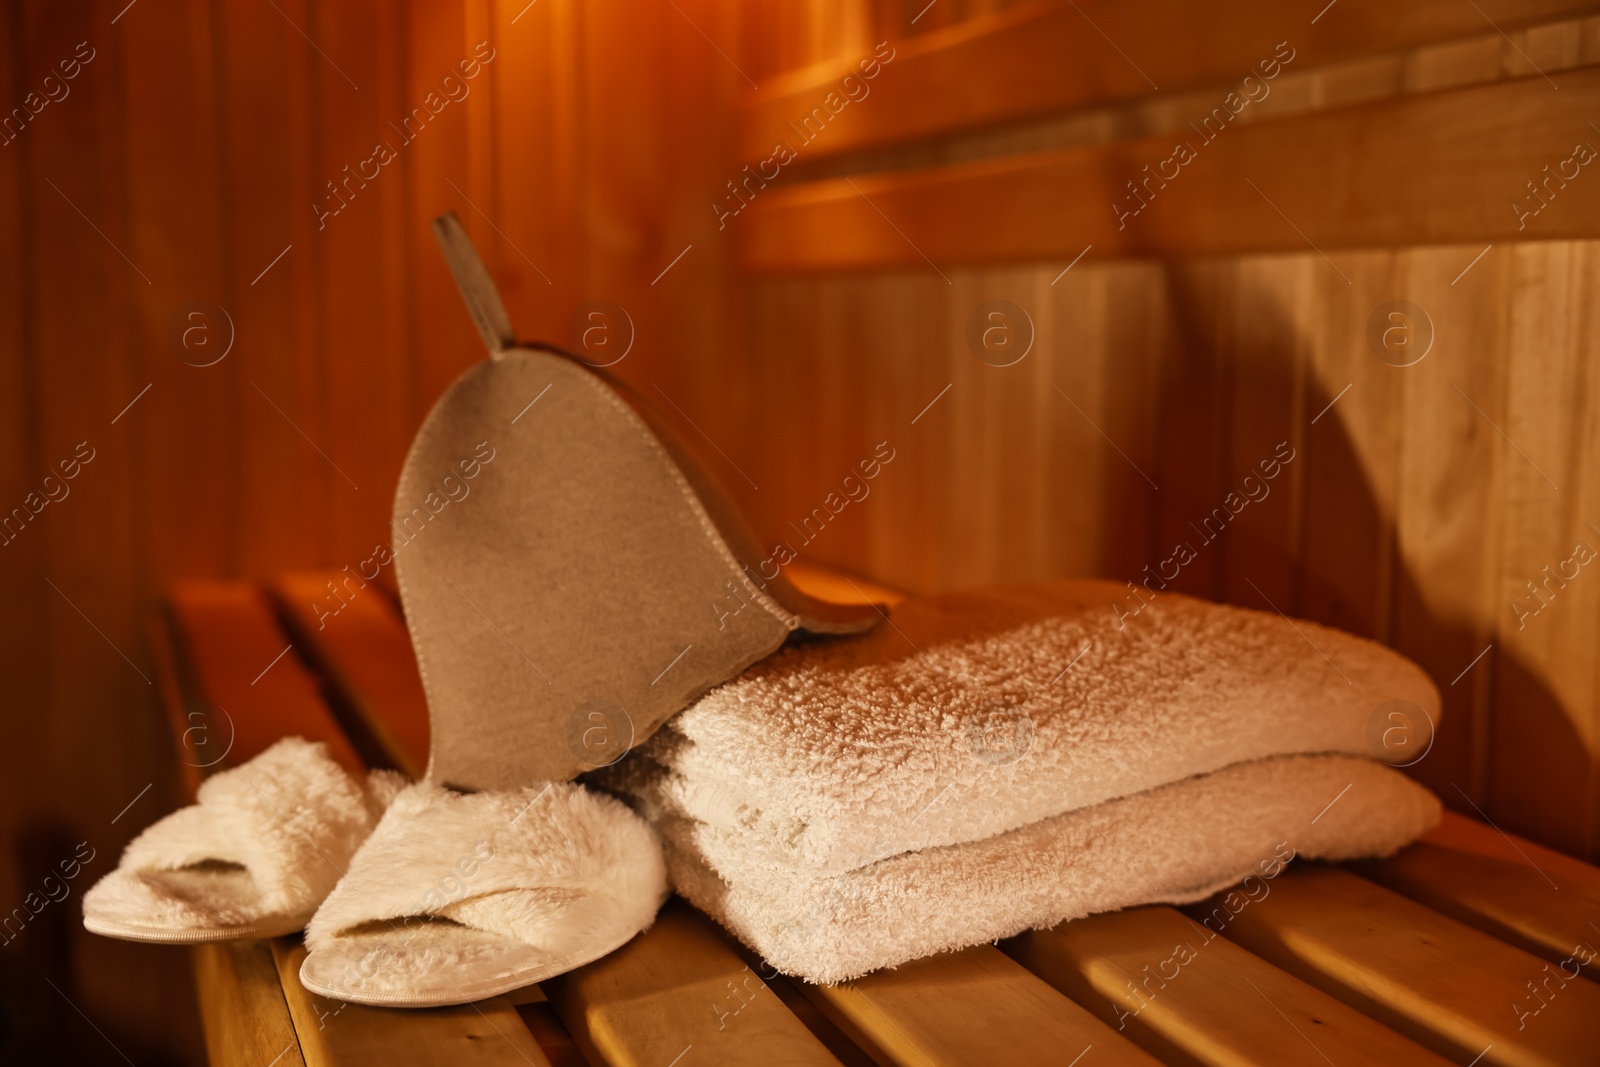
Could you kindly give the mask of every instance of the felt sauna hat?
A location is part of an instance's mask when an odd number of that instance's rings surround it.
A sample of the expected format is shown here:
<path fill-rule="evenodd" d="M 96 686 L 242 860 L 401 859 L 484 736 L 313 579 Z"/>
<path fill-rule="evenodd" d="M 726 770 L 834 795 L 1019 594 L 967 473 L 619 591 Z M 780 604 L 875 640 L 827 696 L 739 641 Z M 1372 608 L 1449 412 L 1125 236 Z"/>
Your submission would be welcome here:
<path fill-rule="evenodd" d="M 837 635 L 867 630 L 881 618 L 876 607 L 830 605 L 801 594 L 759 548 L 732 502 L 641 395 L 573 355 L 542 345 L 519 345 L 495 286 L 454 213 L 434 220 L 436 235 L 490 356 L 465 371 L 436 402 L 412 444 L 397 486 L 393 517 L 397 579 L 430 710 L 432 736 L 429 781 L 467 790 L 508 789 L 543 780 L 561 781 L 615 760 L 695 698 L 778 648 L 793 630 Z"/>

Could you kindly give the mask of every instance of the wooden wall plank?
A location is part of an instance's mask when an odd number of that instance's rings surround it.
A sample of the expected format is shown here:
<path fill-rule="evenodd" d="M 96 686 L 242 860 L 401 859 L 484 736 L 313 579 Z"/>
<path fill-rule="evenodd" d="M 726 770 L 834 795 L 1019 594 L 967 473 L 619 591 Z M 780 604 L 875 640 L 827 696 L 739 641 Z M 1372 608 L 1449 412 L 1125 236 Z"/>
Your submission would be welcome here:
<path fill-rule="evenodd" d="M 173 803 L 177 794 L 148 660 L 140 639 L 139 597 L 148 586 L 139 564 L 148 557 L 145 499 L 170 496 L 148 486 L 143 442 L 152 400 L 117 419 L 150 379 L 136 369 L 128 331 L 130 307 L 153 291 L 129 259 L 162 284 L 131 232 L 127 190 L 129 52 L 108 4 L 79 4 L 68 9 L 18 4 L 16 95 L 4 105 L 35 112 L 3 152 L 15 153 L 26 187 L 24 318 L 28 355 L 16 357 L 24 376 L 21 426 L 31 439 L 17 455 L 27 480 L 2 507 L 36 511 L 2 563 L 27 590 L 8 611 L 28 612 L 17 620 L 36 631 L 6 653 L 11 676 L 39 675 L 36 712 L 19 716 L 9 769 L 25 792 L 7 813 L 13 836 L 8 858 L 31 889 L 82 842 L 96 858 L 83 877 L 99 877 L 144 820 Z M 23 1058 L 89 1060 L 106 1054 L 106 1035 L 141 1060 L 198 1056 L 200 1042 L 192 1011 L 170 1019 L 166 1001 L 193 988 L 186 960 L 86 936 L 69 908 L 41 914 L 9 949 L 17 958 L 18 979 L 7 984 L 25 1035 L 18 1040 Z M 204 486 L 206 469 L 228 454 L 228 441 L 219 440 L 190 466 Z M 197 56 L 183 32 L 175 44 L 180 67 Z M 143 805 L 137 814 L 113 821 L 137 797 Z M 162 488 L 170 495 L 180 475 L 169 468 Z M 150 978 L 130 986 L 123 977 L 137 968 Z M 204 181 L 205 156 L 194 173 Z"/>
<path fill-rule="evenodd" d="M 1473 264 L 1482 247 L 1460 246 L 1407 252 L 1403 257 L 1403 283 L 1393 292 L 1422 308 L 1434 332 L 1433 349 L 1416 365 L 1386 371 L 1401 383 L 1395 528 L 1396 548 L 1392 641 L 1434 678 L 1444 701 L 1431 751 L 1410 771 L 1448 803 L 1471 813 L 1470 803 L 1487 804 L 1486 777 L 1489 758 L 1487 700 L 1499 653 L 1490 647 L 1500 605 L 1496 573 L 1501 512 L 1497 504 L 1503 443 L 1491 424 L 1472 405 L 1497 409 L 1504 394 L 1506 369 L 1512 357 L 1508 333 L 1508 289 L 1512 258 L 1496 248 Z"/>
<path fill-rule="evenodd" d="M 16 140 L 0 145 L 0 349 L 15 356 L 0 361 L 0 499 L 4 500 L 0 529 L 0 595 L 15 608 L 0 615 L 0 647 L 15 650 L 20 662 L 43 663 L 51 661 L 51 627 L 38 624 L 49 607 L 43 597 L 56 597 L 39 575 L 47 540 L 18 523 L 12 509 L 22 508 L 24 521 L 32 514 L 26 500 L 46 466 L 56 461 L 41 459 L 37 380 L 36 307 L 34 244 L 39 238 L 34 224 L 33 183 L 28 165 L 29 146 Z M 48 796 L 44 773 L 36 761 L 27 761 L 1 784 L 7 809 L 18 816 L 0 823 L 0 848 L 10 855 L 19 848 L 25 821 L 34 818 L 38 800 Z M 0 89 L 6 100 L 21 100 L 28 90 L 27 33 L 21 6 L 12 5 L 0 17 Z M 30 670 L 17 672 L 19 706 L 48 707 L 53 680 L 49 671 Z M 48 726 L 41 717 L 23 716 L 17 724 L 16 750 L 29 752 L 44 747 Z M 6 864 L 0 867 L 0 890 L 10 899 L 21 899 L 30 873 Z"/>
<path fill-rule="evenodd" d="M 285 423 L 284 412 L 296 417 L 308 434 L 320 429 L 317 398 L 322 392 L 328 362 L 316 310 L 320 281 L 311 203 L 316 194 L 311 173 L 320 156 L 311 143 L 317 97 L 311 65 L 323 63 L 295 28 L 310 25 L 306 3 L 287 0 L 279 11 L 268 5 L 227 5 L 218 9 L 217 65 L 222 87 L 225 193 L 230 231 L 227 247 L 236 340 L 229 357 L 241 370 L 236 379 L 240 482 L 251 490 L 241 494 L 237 564 L 246 572 L 260 572 L 272 566 L 304 565 L 328 552 L 329 496 L 338 474 Z"/>
<path fill-rule="evenodd" d="M 1293 43 L 1295 65 L 1306 67 L 1484 33 L 1487 18 L 1504 30 L 1591 13 L 1595 5 L 1571 0 L 1497 0 L 1472 7 L 1442 3 L 1412 4 L 1399 11 L 1380 0 L 1347 0 L 1323 14 L 1259 0 L 1201 9 L 1177 0 L 1133 7 L 1110 0 L 1081 0 L 1077 4 L 1033 3 L 965 21 L 891 45 L 894 58 L 866 85 L 867 96 L 842 106 L 804 153 L 819 158 L 1093 105 L 1225 84 L 1251 71 L 1282 39 Z M 821 62 L 773 79 L 763 92 L 747 93 L 738 149 L 742 161 L 766 158 L 776 142 L 796 139 L 790 123 L 802 121 L 848 75 L 883 36 L 829 50 Z M 936 5 L 934 17 L 953 15 L 951 3 Z"/>
<path fill-rule="evenodd" d="M 1600 397 L 1592 357 L 1600 327 L 1592 297 L 1598 264 L 1592 245 L 1557 243 L 1514 249 L 1514 280 L 1509 292 L 1511 344 L 1516 355 L 1509 363 L 1501 408 L 1478 399 L 1488 419 L 1496 421 L 1504 474 L 1504 525 L 1497 620 L 1496 717 L 1492 731 L 1489 793 L 1495 814 L 1506 827 L 1578 855 L 1593 856 L 1600 803 L 1595 752 L 1600 745 L 1593 633 L 1600 614 L 1600 586 L 1577 559 L 1593 559 L 1600 548 Z"/>
<path fill-rule="evenodd" d="M 1221 595 L 1230 602 L 1271 609 L 1264 599 L 1288 609 L 1298 588 L 1296 565 L 1300 536 L 1302 469 L 1281 460 L 1304 449 L 1304 428 L 1316 411 L 1305 411 L 1311 343 L 1308 326 L 1319 277 L 1326 265 L 1303 256 L 1247 258 L 1233 263 L 1222 345 L 1230 354 L 1229 440 L 1222 495 L 1214 502 L 1231 515 L 1216 550 L 1222 558 Z"/>
<path fill-rule="evenodd" d="M 441 255 L 430 226 L 432 219 L 454 208 L 480 247 L 488 247 L 492 230 L 478 214 L 463 204 L 457 188 L 465 189 L 469 182 L 467 109 L 484 105 L 484 94 L 474 94 L 459 102 L 448 102 L 441 89 L 442 79 L 456 71 L 456 63 L 469 58 L 478 41 L 467 41 L 464 0 L 442 0 L 436 3 L 409 4 L 405 37 L 408 59 L 402 103 L 403 116 L 423 114 L 395 138 L 396 162 L 408 189 L 404 239 L 407 243 L 409 333 L 416 356 L 416 378 L 411 425 L 416 426 L 447 386 L 468 366 L 487 356 L 482 340 L 478 337 Z M 428 113 L 446 101 L 435 116 Z M 497 51 L 490 65 L 501 61 Z"/>
<path fill-rule="evenodd" d="M 558 268 L 556 264 L 571 264 L 578 256 L 578 220 L 572 211 L 550 211 L 551 204 L 573 204 L 576 195 L 577 77 L 574 10 L 568 0 L 545 0 L 532 6 L 508 0 L 495 4 L 491 33 L 497 57 L 491 71 L 497 98 L 505 103 L 494 112 L 497 202 L 483 208 L 494 215 L 501 233 L 494 234 L 492 269 L 508 311 L 521 337 L 565 343 L 567 313 L 577 304 L 575 272 Z"/>
<path fill-rule="evenodd" d="M 408 245 L 403 216 L 407 155 L 464 125 L 459 111 L 479 105 L 485 79 L 463 80 L 456 71 L 451 91 L 441 84 L 460 54 L 429 73 L 427 88 L 449 102 L 439 116 L 429 118 L 409 148 L 395 128 L 416 102 L 400 94 L 403 53 L 399 47 L 404 12 L 393 4 L 367 1 L 318 4 L 306 30 L 318 44 L 312 71 L 319 103 L 316 151 L 318 162 L 309 199 L 331 213 L 316 222 L 305 252 L 317 258 L 321 278 L 317 311 L 326 385 L 317 400 L 319 421 L 327 430 L 320 437 L 332 558 L 353 567 L 370 555 L 378 539 L 387 540 L 393 487 L 416 424 L 407 403 L 411 390 L 405 334 L 392 326 L 403 316 L 393 264 L 404 264 Z M 398 157 L 385 164 L 380 145 Z M 297 206 L 301 216 L 318 217 L 316 212 Z M 469 93 L 460 103 L 448 94 Z"/>
<path fill-rule="evenodd" d="M 1171 134 L 916 171 L 822 180 L 763 193 L 739 220 L 744 264 L 763 272 L 911 268 L 927 258 L 940 265 L 1037 260 L 1074 255 L 1088 243 L 1094 256 L 1185 255 L 1593 236 L 1600 232 L 1600 185 L 1569 183 L 1551 209 L 1523 218 L 1511 209 L 1511 197 L 1546 166 L 1565 160 L 1588 131 L 1587 98 L 1600 88 L 1600 70 L 1590 67 L 1561 75 L 1570 92 L 1556 93 L 1542 76 L 1225 127 L 1208 142 L 1193 134 Z M 1139 207 L 1126 185 L 1171 156 L 1180 137 L 1194 157 L 1185 165 L 1170 164 L 1164 188 L 1151 183 L 1144 209 L 1130 218 L 1119 212 Z"/>
<path fill-rule="evenodd" d="M 237 421 L 239 361 L 231 357 L 205 368 L 184 363 L 168 338 L 173 315 L 188 300 L 229 306 L 234 283 L 224 256 L 217 90 L 212 52 L 216 28 L 211 5 L 194 0 L 173 0 L 127 14 L 116 27 L 125 44 L 122 97 L 129 133 L 126 139 L 126 198 L 131 238 L 125 246 L 136 317 L 132 341 L 140 377 L 156 385 L 130 416 L 147 456 L 140 478 L 144 495 L 143 550 L 157 575 L 216 576 L 234 563 L 241 486 L 237 478 L 238 437 L 230 431 Z M 297 431 L 285 422 L 277 429 L 284 448 L 304 447 Z M 191 506 L 197 495 L 211 502 L 204 509 Z"/>
<path fill-rule="evenodd" d="M 1304 454 L 1294 461 L 1304 465 L 1305 505 L 1300 562 L 1302 577 L 1296 606 L 1278 605 L 1282 610 L 1378 640 L 1389 640 L 1399 442 L 1400 369 L 1380 361 L 1368 347 L 1367 328 L 1373 313 L 1404 285 L 1393 253 L 1342 254 L 1337 271 L 1330 265 L 1316 274 L 1319 296 L 1312 325 L 1311 379 L 1306 405 L 1308 417 Z"/>
<path fill-rule="evenodd" d="M 1159 433 L 1156 469 L 1148 473 L 1161 489 L 1157 493 L 1151 570 L 1121 576 L 1160 588 L 1164 580 L 1173 591 L 1214 598 L 1220 594 L 1222 557 L 1206 543 L 1201 521 L 1221 499 L 1226 481 L 1225 467 L 1230 448 L 1225 424 L 1231 398 L 1230 357 L 1222 348 L 1220 310 L 1225 301 L 1224 274 L 1214 263 L 1179 262 L 1162 264 L 1167 314 L 1161 322 L 1161 367 L 1158 387 Z"/>

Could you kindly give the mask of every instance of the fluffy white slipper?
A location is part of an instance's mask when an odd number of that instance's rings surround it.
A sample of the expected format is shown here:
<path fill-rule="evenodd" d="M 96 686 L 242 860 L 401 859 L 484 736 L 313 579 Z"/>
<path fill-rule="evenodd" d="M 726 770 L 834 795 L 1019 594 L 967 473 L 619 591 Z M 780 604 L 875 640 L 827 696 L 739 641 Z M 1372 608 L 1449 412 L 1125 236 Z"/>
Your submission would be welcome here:
<path fill-rule="evenodd" d="M 337 882 L 360 844 L 374 828 L 385 807 L 406 782 L 394 771 L 372 771 L 365 786 L 332 760 L 324 744 L 288 737 L 236 768 L 214 774 L 201 785 L 194 805 L 178 810 L 149 827 L 128 845 L 117 868 L 98 881 L 84 897 L 84 926 L 94 933 L 136 941 L 187 943 L 271 937 L 301 930 Z"/>
<path fill-rule="evenodd" d="M 569 781 L 511 791 L 460 794 L 424 781 L 400 793 L 308 926 L 301 983 L 312 992 L 344 1001 L 382 1006 L 429 1007 L 477 1000 L 550 978 L 607 954 L 650 925 L 667 892 L 661 846 L 653 831 L 623 803 Z"/>

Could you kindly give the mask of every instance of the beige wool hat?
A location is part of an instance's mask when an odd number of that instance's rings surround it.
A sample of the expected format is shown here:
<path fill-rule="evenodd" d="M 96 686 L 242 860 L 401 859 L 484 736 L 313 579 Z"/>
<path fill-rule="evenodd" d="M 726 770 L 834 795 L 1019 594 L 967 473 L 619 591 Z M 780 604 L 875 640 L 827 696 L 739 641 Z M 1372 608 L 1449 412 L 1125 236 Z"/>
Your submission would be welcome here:
<path fill-rule="evenodd" d="M 462 374 L 438 400 L 413 441 L 395 497 L 396 573 L 430 708 L 432 739 L 428 780 L 459 789 L 509 789 L 541 781 L 561 781 L 614 761 L 695 698 L 772 652 L 795 630 L 834 634 L 866 631 L 881 618 L 874 606 L 834 606 L 802 594 L 767 560 L 730 499 L 641 395 L 573 355 L 544 345 L 518 345 L 499 294 L 455 214 L 436 219 L 435 232 L 490 355 Z"/>

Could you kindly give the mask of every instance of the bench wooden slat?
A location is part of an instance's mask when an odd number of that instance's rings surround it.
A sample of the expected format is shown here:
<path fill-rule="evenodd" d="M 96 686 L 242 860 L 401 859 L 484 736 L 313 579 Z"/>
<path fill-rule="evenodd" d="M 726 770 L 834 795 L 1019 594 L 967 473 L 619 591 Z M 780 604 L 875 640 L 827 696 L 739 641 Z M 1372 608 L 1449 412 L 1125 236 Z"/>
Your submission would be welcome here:
<path fill-rule="evenodd" d="M 1433 2 L 1396 5 L 1385 0 L 1343 0 L 1312 27 L 1310 14 L 1275 0 L 1237 0 L 1224 8 L 1175 0 L 1130 4 L 1117 0 L 1077 0 L 1077 9 L 1065 3 L 1029 4 L 893 43 L 893 59 L 864 84 L 857 64 L 872 51 L 771 79 L 747 95 L 738 133 L 741 163 L 767 158 L 777 142 L 789 143 L 803 159 L 816 159 L 1078 108 L 1149 97 L 1154 91 L 1146 73 L 1165 94 L 1228 84 L 1245 76 L 1284 39 L 1297 50 L 1292 70 L 1494 32 L 1488 19 L 1505 31 L 1595 12 L 1596 4 L 1566 0 L 1479 0 L 1477 5 Z M 823 103 L 830 91 L 845 100 L 840 81 L 852 74 L 868 94 L 834 113 Z M 821 106 L 826 120 L 805 130 L 816 139 L 803 143 L 794 129 Z M 1126 55 L 1107 43 L 1107 37 L 1127 50 Z"/>
<path fill-rule="evenodd" d="M 1073 1061 L 1082 1054 L 1084 1064 L 1157 1065 L 1156 1060 L 990 945 L 981 945 L 956 953 L 920 960 L 832 987 L 799 983 L 806 996 L 879 1063 L 917 1067 L 957 1067 L 977 1063 L 1027 1066 L 1041 1063 Z"/>
<path fill-rule="evenodd" d="M 464 1062 L 501 1067 L 548 1067 L 549 1062 L 515 1009 L 499 997 L 472 1004 L 424 1010 L 381 1009 L 333 1001 L 309 992 L 299 983 L 298 972 L 306 951 L 296 939 L 281 939 L 271 944 L 285 999 L 294 1021 L 306 1067 L 351 1067 L 382 1063 L 385 1067 Z"/>
<path fill-rule="evenodd" d="M 222 1067 L 250 1067 L 273 1062 L 288 1067 L 305 1067 L 294 1025 L 283 995 L 270 945 L 258 941 L 194 945 L 189 950 L 196 981 L 198 1005 L 209 1061 Z M 179 750 L 180 768 L 188 796 L 192 799 L 203 779 L 202 766 L 217 751 L 204 744 L 182 745 L 185 732 L 201 722 L 214 734 L 218 719 L 203 711 L 199 721 L 187 718 L 189 710 L 203 708 L 208 697 L 188 655 L 180 657 L 180 645 L 184 643 L 179 606 L 169 601 L 167 610 L 152 619 L 148 628 L 156 682 Z M 209 613 L 203 605 L 207 598 L 190 596 L 183 600 L 192 607 L 190 623 L 203 626 Z M 231 754 L 215 766 L 237 762 Z"/>
<path fill-rule="evenodd" d="M 652 928 L 608 956 L 542 985 L 563 1021 L 591 1062 L 626 1067 L 662 1067 L 684 1058 L 684 1062 L 760 1064 L 765 1067 L 835 1064 L 839 1063 L 698 913 L 676 898 L 665 906 Z"/>
<path fill-rule="evenodd" d="M 767 985 L 791 1013 L 846 1067 L 876 1067 L 880 1062 L 869 1055 L 857 1041 L 851 1038 L 802 991 L 803 980 L 776 973 L 767 977 L 771 970 L 757 955 L 728 935 L 723 938 L 742 959 L 763 975 Z"/>
<path fill-rule="evenodd" d="M 1013 958 L 1165 1062 L 1240 1065 L 1331 1062 L 1341 1065 L 1444 1064 L 1437 1057 L 1369 1018 L 1216 935 L 1171 907 L 1144 907 L 1072 921 L 1048 930 L 1031 932 L 1001 945 Z"/>
<path fill-rule="evenodd" d="M 590 1067 L 579 1048 L 548 1001 L 541 999 L 536 1002 L 514 1004 L 519 1016 L 553 1067 Z"/>
<path fill-rule="evenodd" d="M 867 603 L 892 604 L 904 599 L 907 594 L 867 578 L 797 560 L 785 567 L 783 572 L 798 589 L 818 599 L 837 604 L 860 604 Z"/>
<path fill-rule="evenodd" d="M 1207 144 L 1194 131 L 929 169 L 824 180 L 762 192 L 737 221 L 743 262 L 751 270 L 771 272 L 947 267 L 960 264 L 1073 259 L 1091 245 L 1090 257 L 1175 256 L 1460 243 L 1600 236 L 1600 182 L 1570 181 L 1543 211 L 1520 222 L 1510 203 L 1547 164 L 1555 168 L 1588 136 L 1589 103 L 1600 91 L 1600 69 L 1588 67 L 1560 73 L 1560 93 L 1540 76 L 1225 127 Z M 1158 172 L 1180 141 L 1190 144 L 1196 158 L 1166 167 L 1169 178 L 1137 216 L 1120 219 L 1112 204 L 1139 205 L 1124 183 Z"/>
<path fill-rule="evenodd" d="M 271 1061 L 277 1067 L 306 1067 L 299 1049 L 295 1027 L 281 989 L 270 945 L 262 941 L 194 945 L 191 954 L 209 1062 L 216 1067 L 259 1067 Z"/>
<path fill-rule="evenodd" d="M 1525 840 L 1508 836 L 1465 817 L 1449 812 L 1438 830 L 1391 858 L 1350 864 L 1351 868 L 1366 878 L 1557 964 L 1570 958 L 1579 950 L 1600 951 L 1600 869 Z M 1587 967 L 1582 974 L 1592 979 L 1597 975 Z"/>
<path fill-rule="evenodd" d="M 201 708 L 185 708 L 193 733 L 184 759 L 211 766 L 231 766 L 246 761 L 287 735 L 325 742 L 335 760 L 354 773 L 365 768 L 321 697 L 315 680 L 294 653 L 265 596 L 257 586 L 241 582 L 187 582 L 175 585 L 168 603 L 181 642 L 179 674 L 192 677 L 198 696 L 221 713 L 214 717 Z M 224 750 L 227 755 L 212 762 Z"/>
<path fill-rule="evenodd" d="M 1443 1053 L 1465 1061 L 1482 1054 L 1482 1064 L 1563 1064 L 1592 1062 L 1600 1045 L 1600 988 L 1527 953 L 1344 870 L 1317 865 L 1288 871 L 1272 882 L 1270 895 L 1241 909 L 1224 928 L 1225 935 L 1265 959 Z"/>
<path fill-rule="evenodd" d="M 270 585 L 298 646 L 335 685 L 364 729 L 397 767 L 416 779 L 427 770 L 429 738 L 428 708 L 409 635 L 398 610 L 385 591 L 372 583 L 359 588 L 341 572 L 285 573 Z M 338 589 L 340 596 L 328 593 L 329 581 Z"/>

